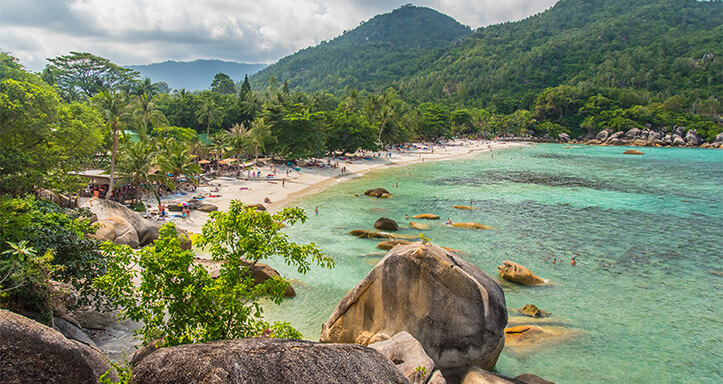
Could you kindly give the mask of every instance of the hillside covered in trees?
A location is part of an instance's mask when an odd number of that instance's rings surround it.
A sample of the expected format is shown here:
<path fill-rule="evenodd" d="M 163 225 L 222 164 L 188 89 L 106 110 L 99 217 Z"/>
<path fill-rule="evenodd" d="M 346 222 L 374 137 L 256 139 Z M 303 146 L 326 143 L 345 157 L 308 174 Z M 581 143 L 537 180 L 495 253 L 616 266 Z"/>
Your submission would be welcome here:
<path fill-rule="evenodd" d="M 323 90 L 339 93 L 349 86 L 368 91 L 380 90 L 402 77 L 419 72 L 441 54 L 444 47 L 470 34 L 471 30 L 448 16 L 428 8 L 406 5 L 390 13 L 376 16 L 353 29 L 330 41 L 305 49 L 285 58 L 254 75 L 251 79 L 252 86 L 256 89 L 264 88 L 272 77 L 282 82 L 288 81 L 289 87 L 307 91 Z"/>

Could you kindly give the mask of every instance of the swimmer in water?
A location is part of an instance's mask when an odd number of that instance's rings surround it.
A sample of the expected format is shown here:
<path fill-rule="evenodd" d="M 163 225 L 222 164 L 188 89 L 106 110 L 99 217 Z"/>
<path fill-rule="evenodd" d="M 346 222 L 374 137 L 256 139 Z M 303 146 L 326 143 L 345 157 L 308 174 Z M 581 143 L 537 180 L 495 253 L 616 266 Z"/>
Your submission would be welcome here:
<path fill-rule="evenodd" d="M 577 260 L 576 262 L 576 257 L 578 256 L 576 256 L 572 258 L 570 262 L 570 263 L 572 266 L 576 266 Z"/>

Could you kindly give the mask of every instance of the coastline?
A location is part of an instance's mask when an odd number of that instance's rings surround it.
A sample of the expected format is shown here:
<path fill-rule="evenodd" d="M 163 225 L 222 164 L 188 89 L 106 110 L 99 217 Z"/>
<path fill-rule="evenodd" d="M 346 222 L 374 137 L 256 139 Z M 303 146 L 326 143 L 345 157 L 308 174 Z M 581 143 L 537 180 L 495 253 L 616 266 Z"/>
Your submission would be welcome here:
<path fill-rule="evenodd" d="M 427 146 L 417 142 L 416 146 L 421 148 L 403 152 L 393 151 L 389 157 L 389 152 L 375 152 L 380 157 L 367 157 L 367 159 L 339 162 L 338 168 L 304 166 L 298 171 L 292 171 L 286 177 L 286 170 L 277 169 L 277 177 L 273 180 L 262 178 L 254 179 L 216 178 L 207 185 L 198 187 L 196 191 L 182 196 L 171 196 L 163 200 L 165 205 L 172 205 L 189 200 L 194 196 L 214 194 L 219 197 L 205 197 L 202 202 L 217 206 L 219 210 L 227 210 L 232 200 L 240 200 L 247 204 L 264 204 L 270 213 L 277 212 L 291 205 L 291 203 L 304 197 L 318 193 L 332 185 L 360 177 L 372 171 L 428 161 L 438 161 L 465 157 L 477 153 L 526 145 L 526 142 L 497 142 L 478 140 L 454 140 L 443 146 L 436 146 L 432 149 L 421 149 Z M 207 221 L 209 213 L 193 210 L 189 221 L 183 222 L 180 218 L 171 216 L 171 220 L 177 227 L 193 233 L 200 233 L 203 224 Z M 273 174 L 270 165 L 257 168 L 264 176 Z M 317 159 L 320 164 L 327 164 L 328 158 Z M 341 168 L 346 166 L 346 172 L 342 175 Z M 272 203 L 263 203 L 266 198 L 270 199 Z M 285 183 L 277 179 L 285 177 Z"/>

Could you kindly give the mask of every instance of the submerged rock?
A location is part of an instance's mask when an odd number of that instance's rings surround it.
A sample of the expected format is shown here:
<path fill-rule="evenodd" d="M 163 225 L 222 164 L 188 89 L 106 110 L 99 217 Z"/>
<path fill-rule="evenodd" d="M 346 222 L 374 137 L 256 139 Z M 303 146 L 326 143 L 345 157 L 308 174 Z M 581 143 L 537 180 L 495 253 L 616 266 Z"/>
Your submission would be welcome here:
<path fill-rule="evenodd" d="M 499 285 L 476 266 L 433 244 L 414 243 L 393 248 L 372 270 L 362 282 L 343 298 L 322 328 L 321 341 L 351 343 L 366 345 L 386 339 L 402 331 L 406 331 L 419 341 L 428 355 L 447 379 L 461 377 L 469 366 L 476 365 L 491 369 L 495 364 L 504 344 L 504 328 L 507 318 L 504 295 Z"/>
<path fill-rule="evenodd" d="M 371 231 L 363 230 L 353 230 L 348 233 L 361 238 L 382 239 L 412 239 L 412 236 L 382 232 Z"/>
<path fill-rule="evenodd" d="M 199 344 L 191 344 L 159 349 L 143 359 L 134 368 L 130 383 L 135 384 L 153 383 L 158 384 L 233 383 L 287 383 L 291 384 L 324 383 L 408 383 L 407 379 L 397 370 L 393 363 L 376 350 L 358 345 L 344 344 L 324 344 L 305 341 L 283 339 L 251 338 L 249 339 L 223 340 Z"/>
<path fill-rule="evenodd" d="M 548 281 L 535 275 L 525 267 L 519 264 L 509 261 L 503 261 L 503 265 L 498 266 L 498 271 L 503 279 L 523 285 L 538 285 L 547 283 Z"/>
<path fill-rule="evenodd" d="M 628 149 L 630 150 L 626 150 L 623 154 L 630 155 L 643 155 L 643 152 L 639 151 L 640 150 Z"/>
<path fill-rule="evenodd" d="M 551 315 L 550 312 L 547 312 L 542 310 L 536 306 L 532 304 L 528 304 L 520 308 L 520 312 L 525 315 L 527 316 L 540 318 L 541 317 L 547 317 Z"/>
<path fill-rule="evenodd" d="M 378 229 L 392 231 L 397 231 L 399 228 L 398 224 L 393 220 L 388 218 L 382 217 L 375 222 L 374 227 Z"/>
<path fill-rule="evenodd" d="M 381 241 L 383 242 L 378 243 L 377 248 L 385 250 L 390 250 L 395 247 L 399 245 L 407 245 L 413 243 L 410 241 L 396 239 L 398 240 Z"/>
<path fill-rule="evenodd" d="M 464 228 L 479 229 L 483 230 L 494 229 L 493 227 L 474 222 L 460 222 L 456 223 L 453 223 L 452 226 L 458 228 Z"/>
<path fill-rule="evenodd" d="M 421 230 L 425 230 L 430 228 L 429 225 L 421 223 L 413 222 L 409 222 L 409 224 L 412 228 Z"/>
<path fill-rule="evenodd" d="M 453 205 L 452 207 L 457 209 L 466 210 L 474 210 L 475 208 L 470 206 L 460 205 Z"/>
<path fill-rule="evenodd" d="M 437 215 L 426 213 L 423 214 L 420 214 L 413 216 L 413 218 L 418 219 L 426 219 L 435 220 L 441 218 Z"/>
<path fill-rule="evenodd" d="M 365 195 L 378 198 L 385 194 L 389 196 L 384 197 L 389 198 L 393 197 L 391 193 L 387 190 L 383 188 L 374 188 L 376 189 L 371 189 L 364 192 Z"/>
<path fill-rule="evenodd" d="M 4 383 L 82 383 L 94 384 L 98 382 L 98 378 L 110 368 L 107 358 L 97 349 L 78 341 L 68 339 L 56 330 L 22 316 L 6 310 L 0 310 L 0 380 Z"/>

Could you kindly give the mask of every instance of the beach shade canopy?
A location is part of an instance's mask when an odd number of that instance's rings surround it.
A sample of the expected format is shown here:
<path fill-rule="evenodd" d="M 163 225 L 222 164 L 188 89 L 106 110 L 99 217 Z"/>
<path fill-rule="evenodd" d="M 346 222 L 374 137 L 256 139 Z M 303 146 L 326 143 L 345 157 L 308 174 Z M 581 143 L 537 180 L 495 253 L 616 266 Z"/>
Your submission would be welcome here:
<path fill-rule="evenodd" d="M 205 160 L 201 160 L 197 162 L 199 163 L 198 164 L 204 165 L 206 164 L 210 164 L 211 162 L 212 161 Z"/>
<path fill-rule="evenodd" d="M 234 158 L 229 158 L 222 160 L 228 163 L 236 162 L 238 160 Z"/>

